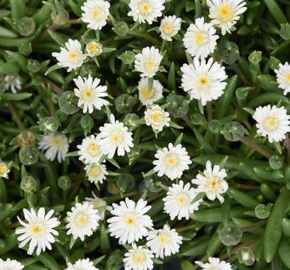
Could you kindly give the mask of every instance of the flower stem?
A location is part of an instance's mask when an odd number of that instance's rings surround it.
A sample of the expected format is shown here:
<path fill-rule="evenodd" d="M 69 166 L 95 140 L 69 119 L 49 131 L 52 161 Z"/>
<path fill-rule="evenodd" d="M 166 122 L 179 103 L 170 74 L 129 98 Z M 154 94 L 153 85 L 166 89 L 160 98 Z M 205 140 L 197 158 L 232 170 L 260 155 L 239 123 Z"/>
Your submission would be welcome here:
<path fill-rule="evenodd" d="M 8 107 L 12 115 L 12 116 L 16 123 L 18 127 L 21 131 L 25 130 L 25 127 L 19 116 L 16 111 L 12 103 L 11 102 L 11 101 L 6 102 L 8 103 Z"/>
<path fill-rule="evenodd" d="M 251 138 L 247 137 L 242 137 L 240 140 L 246 145 L 253 149 L 268 159 L 273 155 L 273 154 L 269 152 L 254 141 Z"/>

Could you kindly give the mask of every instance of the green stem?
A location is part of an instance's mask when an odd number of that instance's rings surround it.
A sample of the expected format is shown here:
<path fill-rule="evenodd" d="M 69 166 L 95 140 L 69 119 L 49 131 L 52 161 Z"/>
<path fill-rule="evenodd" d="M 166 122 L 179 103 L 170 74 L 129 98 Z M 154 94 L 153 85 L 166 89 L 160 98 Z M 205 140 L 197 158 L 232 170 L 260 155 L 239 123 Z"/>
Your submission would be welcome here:
<path fill-rule="evenodd" d="M 247 137 L 243 137 L 239 140 L 241 140 L 241 142 L 253 149 L 268 159 L 273 155 L 273 154 L 269 152 L 265 149 L 259 145 L 254 141 L 251 138 Z"/>

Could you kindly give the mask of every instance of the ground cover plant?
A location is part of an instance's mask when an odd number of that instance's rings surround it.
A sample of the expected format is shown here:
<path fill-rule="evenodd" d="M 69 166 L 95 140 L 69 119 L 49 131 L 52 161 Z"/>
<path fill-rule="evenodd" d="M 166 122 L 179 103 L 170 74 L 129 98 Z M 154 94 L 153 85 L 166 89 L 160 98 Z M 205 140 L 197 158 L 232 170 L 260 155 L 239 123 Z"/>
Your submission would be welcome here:
<path fill-rule="evenodd" d="M 178 0 L 0 0 L 0 270 L 98 270 L 205 269 L 209 270 L 254 269 L 290 269 L 290 103 L 289 99 L 290 85 L 290 2 L 286 0 Z"/>

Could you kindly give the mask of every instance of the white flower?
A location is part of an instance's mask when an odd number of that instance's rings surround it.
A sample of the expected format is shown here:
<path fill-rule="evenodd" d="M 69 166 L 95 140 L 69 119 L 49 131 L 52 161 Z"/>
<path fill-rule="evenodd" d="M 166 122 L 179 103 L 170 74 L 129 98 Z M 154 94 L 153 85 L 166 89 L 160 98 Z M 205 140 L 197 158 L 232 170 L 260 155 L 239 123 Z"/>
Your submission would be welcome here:
<path fill-rule="evenodd" d="M 151 231 L 147 237 L 147 245 L 156 256 L 158 258 L 164 259 L 164 256 L 169 256 L 178 252 L 183 239 L 176 231 L 175 229 L 170 229 L 169 225 L 164 225 L 163 229 L 155 230 Z"/>
<path fill-rule="evenodd" d="M 165 8 L 163 4 L 164 4 L 165 0 L 130 0 L 129 6 L 131 10 L 128 14 L 128 16 L 132 16 L 135 22 L 143 23 L 148 22 L 148 24 L 152 24 L 157 18 L 162 16 L 162 12 Z"/>
<path fill-rule="evenodd" d="M 147 108 L 145 112 L 145 121 L 147 126 L 151 126 L 154 132 L 158 133 L 159 132 L 163 130 L 163 127 L 167 126 L 168 128 L 170 122 L 169 113 L 164 111 L 161 107 L 157 105 L 153 105 L 153 106 Z"/>
<path fill-rule="evenodd" d="M 180 221 L 182 218 L 189 219 L 190 214 L 197 210 L 202 200 L 201 199 L 194 203 L 191 202 L 197 197 L 198 193 L 194 188 L 191 188 L 189 183 L 188 183 L 184 185 L 183 181 L 179 181 L 179 184 L 173 184 L 169 189 L 165 198 L 163 198 L 164 204 L 164 209 L 166 213 L 170 215 L 170 219 L 173 220 L 176 216 Z"/>
<path fill-rule="evenodd" d="M 255 111 L 253 117 L 257 122 L 256 126 L 258 134 L 264 137 L 268 137 L 269 142 L 277 142 L 281 141 L 286 138 L 287 132 L 290 132 L 290 120 L 289 122 L 290 117 L 287 113 L 286 109 L 283 107 L 279 108 L 275 106 L 268 105 L 263 107 L 259 106 Z"/>
<path fill-rule="evenodd" d="M 213 53 L 217 44 L 218 35 L 215 35 L 216 31 L 212 24 L 204 22 L 204 18 L 202 17 L 195 20 L 195 24 L 191 24 L 188 28 L 183 40 L 184 45 L 186 48 L 189 54 L 194 57 L 194 56 L 198 57 L 205 58 L 211 53 Z"/>
<path fill-rule="evenodd" d="M 226 261 L 220 261 L 220 259 L 219 258 L 215 258 L 211 257 L 209 258 L 208 259 L 209 263 L 204 263 L 200 261 L 196 261 L 194 262 L 202 268 L 202 269 L 209 270 L 232 270 L 232 268 L 230 264 L 225 262 Z"/>
<path fill-rule="evenodd" d="M 4 80 L 5 86 L 5 90 L 11 89 L 12 93 L 16 94 L 18 90 L 21 90 L 22 86 L 22 84 L 18 75 L 5 75 Z"/>
<path fill-rule="evenodd" d="M 101 43 L 97 42 L 93 40 L 91 41 L 86 45 L 86 49 L 87 55 L 91 57 L 98 56 L 102 53 L 103 49 Z"/>
<path fill-rule="evenodd" d="M 44 135 L 42 139 L 39 143 L 39 149 L 44 150 L 46 150 L 45 155 L 45 156 L 48 160 L 53 161 L 57 157 L 58 162 L 60 163 L 64 160 L 69 148 L 69 145 L 68 140 L 66 136 L 62 134 L 53 134 L 53 133 L 48 135 Z"/>
<path fill-rule="evenodd" d="M 92 262 L 88 259 L 81 259 L 77 260 L 74 264 L 68 263 L 68 267 L 64 270 L 98 270 L 98 268 L 94 267 L 93 262 Z"/>
<path fill-rule="evenodd" d="M 10 170 L 6 163 L 0 161 L 0 178 L 2 177 L 7 179 L 9 178 L 8 173 L 9 175 Z"/>
<path fill-rule="evenodd" d="M 171 16 L 165 16 L 162 20 L 159 29 L 160 30 L 162 39 L 169 41 L 172 41 L 172 37 L 174 37 L 179 31 L 181 27 L 181 19 L 176 17 L 175 15 Z"/>
<path fill-rule="evenodd" d="M 97 209 L 98 211 L 99 217 L 100 215 L 101 220 L 104 220 L 106 209 L 107 211 L 107 206 L 106 201 L 98 197 L 92 192 L 93 197 L 91 198 L 85 198 L 85 202 L 87 202 L 93 206 L 93 208 Z"/>
<path fill-rule="evenodd" d="M 154 256 L 147 248 L 140 246 L 137 247 L 134 243 L 131 249 L 126 253 L 125 254 L 125 258 L 123 259 L 125 270 L 149 270 L 153 269 L 153 260 L 152 260 Z"/>
<path fill-rule="evenodd" d="M 185 92 L 189 92 L 191 101 L 193 99 L 200 100 L 203 107 L 208 102 L 213 100 L 217 100 L 222 95 L 227 84 L 224 80 L 226 80 L 227 76 L 225 72 L 225 68 L 215 61 L 210 57 L 207 62 L 203 59 L 193 58 L 193 64 L 189 65 L 185 64 L 181 67 L 182 75 L 182 87 Z"/>
<path fill-rule="evenodd" d="M 66 228 L 68 229 L 67 233 L 69 236 L 71 233 L 74 239 L 80 238 L 83 242 L 86 235 L 87 236 L 91 236 L 93 233 L 97 228 L 99 224 L 100 217 L 97 209 L 94 209 L 92 205 L 86 202 L 82 203 L 78 203 L 70 209 L 72 211 L 67 213 L 67 219 L 66 217 L 67 223 Z"/>
<path fill-rule="evenodd" d="M 190 158 L 186 149 L 179 144 L 177 146 L 173 146 L 173 144 L 169 143 L 168 147 L 164 147 L 163 149 L 159 149 L 155 155 L 155 159 L 156 157 L 158 159 L 153 162 L 154 166 L 155 164 L 154 171 L 158 172 L 157 176 L 161 177 L 165 174 L 169 179 L 173 180 L 181 177 L 184 171 L 185 170 L 189 169 L 189 165 L 191 164 Z"/>
<path fill-rule="evenodd" d="M 153 80 L 153 84 L 151 89 L 149 89 L 149 79 L 147 78 L 141 78 L 137 87 L 139 92 L 139 99 L 142 104 L 146 106 L 149 105 L 151 105 L 156 101 L 164 97 L 162 93 L 163 87 L 159 81 L 157 80 Z"/>
<path fill-rule="evenodd" d="M 74 79 L 75 85 L 78 87 L 74 89 L 74 91 L 75 95 L 79 98 L 78 101 L 78 106 L 83 109 L 83 113 L 93 113 L 94 109 L 101 110 L 102 106 L 109 105 L 109 102 L 103 98 L 108 96 L 107 91 L 107 86 L 105 86 L 99 85 L 100 81 L 101 80 L 97 78 L 93 79 L 90 75 L 88 77 L 83 79 L 80 75 L 77 79 Z"/>
<path fill-rule="evenodd" d="M 86 164 L 97 164 L 102 156 L 102 153 L 100 149 L 100 142 L 97 136 L 91 135 L 92 136 L 85 137 L 82 141 L 81 145 L 78 145 L 77 148 L 79 149 L 78 154 L 80 156 L 79 159 L 80 160 L 84 162 Z"/>
<path fill-rule="evenodd" d="M 106 179 L 106 175 L 108 175 L 108 173 L 104 164 L 90 164 L 85 167 L 86 175 L 88 176 L 88 180 L 92 183 L 98 184 L 96 183 L 98 183 L 102 184 L 104 179 Z"/>
<path fill-rule="evenodd" d="M 198 185 L 197 190 L 197 191 L 201 193 L 204 192 L 208 198 L 208 199 L 212 201 L 218 198 L 221 203 L 224 203 L 224 198 L 220 195 L 225 193 L 228 189 L 228 183 L 223 179 L 227 177 L 227 173 L 224 169 L 220 169 L 220 166 L 216 165 L 212 168 L 212 165 L 210 161 L 207 161 L 206 165 L 206 169 L 202 174 L 198 174 L 195 179 L 192 180 L 192 183 Z"/>
<path fill-rule="evenodd" d="M 146 77 L 150 78 L 154 77 L 158 70 L 163 57 L 160 53 L 158 49 L 153 46 L 151 47 L 147 47 L 143 48 L 142 52 L 136 55 L 134 64 L 137 71 L 141 73 L 141 77 Z"/>
<path fill-rule="evenodd" d="M 130 244 L 135 241 L 137 241 L 148 235 L 148 229 L 151 229 L 153 225 L 152 221 L 149 215 L 145 215 L 151 208 L 151 206 L 147 206 L 147 202 L 141 199 L 136 203 L 126 197 L 125 201 L 121 201 L 119 205 L 115 204 L 112 205 L 113 209 L 111 211 L 113 217 L 107 220 L 109 224 L 109 230 L 111 236 L 119 239 L 119 243 L 122 244 L 128 243 Z"/>
<path fill-rule="evenodd" d="M 286 62 L 283 66 L 280 62 L 279 67 L 279 69 L 274 70 L 276 74 L 277 80 L 279 87 L 280 88 L 284 90 L 283 94 L 286 95 L 290 92 L 290 66 L 288 62 Z"/>
<path fill-rule="evenodd" d="M 32 208 L 29 212 L 27 209 L 23 209 L 25 219 L 27 223 L 23 222 L 18 216 L 18 222 L 24 227 L 17 228 L 15 232 L 17 234 L 19 234 L 17 240 L 20 241 L 19 248 L 23 248 L 29 242 L 29 248 L 27 254 L 31 255 L 36 248 L 36 253 L 38 256 L 41 252 L 46 250 L 46 248 L 50 250 L 52 249 L 51 243 L 55 242 L 54 236 L 58 236 L 58 232 L 53 229 L 61 223 L 55 217 L 51 218 L 55 210 L 51 210 L 45 215 L 45 208 L 40 208 L 37 213 Z"/>
<path fill-rule="evenodd" d="M 217 26 L 221 28 L 221 31 L 224 36 L 227 32 L 231 34 L 231 29 L 236 23 L 239 19 L 241 14 L 245 12 L 247 8 L 245 7 L 246 3 L 244 0 L 206 0 L 206 2 L 209 7 L 209 16 L 212 20 L 212 23 Z"/>
<path fill-rule="evenodd" d="M 113 158 L 113 157 L 117 151 L 117 156 L 124 156 L 126 152 L 130 152 L 130 148 L 133 147 L 133 143 L 132 132 L 129 132 L 127 127 L 122 123 L 117 120 L 115 120 L 115 118 L 111 113 L 110 119 L 111 123 L 106 123 L 104 126 L 100 127 L 100 133 L 97 137 L 100 143 L 101 150 L 104 155 L 108 155 L 108 158 Z"/>
<path fill-rule="evenodd" d="M 70 39 L 65 44 L 65 48 L 60 48 L 60 53 L 56 53 L 56 52 L 52 53 L 52 57 L 53 55 L 57 60 L 59 62 L 58 65 L 62 67 L 68 68 L 67 71 L 69 72 L 73 70 L 74 69 L 81 67 L 86 57 L 83 53 L 82 51 L 81 44 L 78 40 L 74 40 Z"/>
<path fill-rule="evenodd" d="M 0 260 L 0 270 L 22 270 L 24 267 L 21 263 L 15 260 L 12 260 L 9 258 L 5 261 L 1 259 Z"/>
<path fill-rule="evenodd" d="M 83 22 L 88 23 L 88 28 L 95 30 L 99 30 L 103 28 L 106 24 L 107 19 L 110 14 L 109 10 L 110 6 L 110 3 L 106 1 L 100 0 L 87 0 L 83 5 L 81 8 L 84 12 L 82 15 L 82 18 Z"/>

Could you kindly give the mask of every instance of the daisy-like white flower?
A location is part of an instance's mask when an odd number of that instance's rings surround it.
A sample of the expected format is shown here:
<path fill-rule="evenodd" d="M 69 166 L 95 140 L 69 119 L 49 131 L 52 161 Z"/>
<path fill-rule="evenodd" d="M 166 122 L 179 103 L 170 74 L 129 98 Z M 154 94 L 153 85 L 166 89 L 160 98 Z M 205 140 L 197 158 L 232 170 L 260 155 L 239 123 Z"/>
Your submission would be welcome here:
<path fill-rule="evenodd" d="M 66 136 L 62 134 L 55 134 L 53 133 L 48 135 L 44 135 L 42 139 L 39 143 L 39 149 L 42 150 L 46 151 L 45 156 L 48 160 L 53 161 L 57 157 L 58 162 L 60 163 L 64 160 L 69 148 L 69 145 L 68 140 Z"/>
<path fill-rule="evenodd" d="M 158 258 L 164 259 L 164 256 L 169 256 L 178 252 L 183 239 L 176 231 L 175 229 L 170 229 L 169 225 L 164 225 L 163 229 L 155 230 L 151 231 L 148 236 L 147 239 L 147 245 L 155 255 Z"/>
<path fill-rule="evenodd" d="M 130 8 L 128 15 L 129 16 L 133 17 L 134 21 L 141 23 L 143 23 L 147 22 L 148 24 L 152 24 L 157 18 L 162 16 L 162 11 L 165 9 L 164 4 L 165 0 L 130 0 L 129 6 Z"/>
<path fill-rule="evenodd" d="M 158 70 L 163 57 L 160 53 L 159 49 L 158 49 L 153 46 L 151 47 L 147 47 L 143 48 L 142 52 L 136 55 L 134 64 L 137 71 L 141 73 L 141 77 L 146 77 L 150 78 L 154 77 Z"/>
<path fill-rule="evenodd" d="M 100 149 L 100 142 L 98 138 L 97 140 L 97 136 L 91 135 L 92 136 L 85 137 L 82 141 L 81 145 L 79 145 L 76 147 L 80 150 L 78 151 L 79 159 L 82 161 L 86 164 L 97 164 L 99 161 L 102 155 L 102 153 Z"/>
<path fill-rule="evenodd" d="M 119 243 L 122 244 L 135 242 L 139 240 L 148 235 L 148 229 L 151 229 L 153 225 L 152 221 L 149 215 L 145 215 L 151 208 L 151 206 L 147 206 L 147 202 L 141 199 L 136 203 L 126 197 L 125 201 L 121 201 L 119 205 L 114 203 L 112 206 L 111 214 L 114 216 L 112 218 L 108 219 L 110 235 L 114 237 L 119 239 Z"/>
<path fill-rule="evenodd" d="M 0 162 L 0 178 L 2 177 L 8 179 L 9 176 L 8 175 L 10 171 L 10 170 L 6 163 L 1 161 Z"/>
<path fill-rule="evenodd" d="M 71 233 L 74 239 L 80 238 L 83 242 L 86 235 L 87 236 L 91 236 L 93 233 L 97 228 L 99 224 L 100 217 L 97 209 L 94 209 L 92 205 L 86 202 L 82 203 L 78 203 L 74 206 L 72 207 L 71 211 L 67 213 L 67 220 L 68 224 L 66 226 L 67 230 L 68 229 L 67 233 L 69 236 Z"/>
<path fill-rule="evenodd" d="M 210 57 L 207 62 L 203 59 L 193 58 L 193 64 L 189 65 L 185 64 L 181 67 L 182 75 L 182 87 L 185 92 L 189 92 L 191 101 L 193 99 L 200 100 L 202 105 L 205 106 L 207 102 L 218 99 L 218 98 L 223 95 L 227 83 L 223 81 L 226 80 L 227 76 L 225 72 L 225 68 L 215 61 Z"/>
<path fill-rule="evenodd" d="M 81 259 L 77 260 L 74 264 L 68 263 L 68 267 L 64 270 L 98 270 L 98 268 L 94 267 L 93 262 L 92 262 L 88 259 Z"/>
<path fill-rule="evenodd" d="M 97 209 L 98 211 L 99 217 L 100 215 L 101 220 L 104 220 L 106 209 L 107 211 L 107 205 L 106 201 L 101 198 L 98 197 L 92 192 L 93 197 L 89 198 L 90 197 L 85 198 L 85 202 L 87 202 L 93 206 L 93 208 Z"/>
<path fill-rule="evenodd" d="M 201 199 L 194 203 L 192 203 L 192 202 L 198 194 L 197 190 L 193 188 L 191 188 L 189 183 L 188 183 L 184 185 L 183 181 L 180 181 L 179 184 L 173 184 L 169 189 L 165 198 L 163 198 L 164 204 L 164 209 L 166 213 L 170 215 L 170 219 L 173 220 L 176 216 L 180 221 L 182 218 L 189 219 L 190 214 L 197 210 L 199 206 L 202 201 Z"/>
<path fill-rule="evenodd" d="M 106 24 L 107 19 L 110 14 L 109 10 L 110 6 L 110 3 L 106 1 L 100 0 L 87 0 L 83 5 L 81 8 L 83 10 L 82 19 L 83 22 L 88 23 L 88 28 L 95 30 L 99 30 L 103 28 Z"/>
<path fill-rule="evenodd" d="M 162 19 L 159 29 L 161 34 L 162 39 L 169 41 L 172 41 L 172 37 L 174 37 L 179 31 L 181 27 L 181 19 L 176 17 L 175 15 L 171 16 L 167 16 Z"/>
<path fill-rule="evenodd" d="M 220 28 L 221 28 L 221 32 L 224 36 L 227 32 L 231 34 L 231 28 L 236 24 L 239 19 L 241 15 L 241 14 L 245 12 L 247 8 L 245 7 L 246 3 L 244 0 L 207 0 L 206 2 L 209 7 L 209 16 L 212 20 L 212 23 Z"/>
<path fill-rule="evenodd" d="M 232 268 L 230 264 L 224 261 L 220 261 L 220 259 L 219 258 L 215 258 L 211 257 L 208 259 L 208 263 L 204 263 L 200 261 L 196 261 L 194 262 L 202 268 L 202 269 L 209 270 L 232 270 Z"/>
<path fill-rule="evenodd" d="M 286 138 L 286 134 L 290 131 L 290 117 L 287 113 L 286 109 L 283 107 L 279 108 L 275 106 L 268 105 L 263 107 L 259 106 L 255 111 L 253 117 L 257 122 L 256 126 L 258 134 L 264 137 L 268 137 L 269 142 L 277 142 L 281 141 Z"/>
<path fill-rule="evenodd" d="M 70 39 L 65 43 L 65 47 L 60 48 L 60 52 L 58 53 L 55 52 L 51 54 L 57 59 L 58 63 L 58 65 L 62 67 L 67 68 L 68 73 L 69 72 L 82 66 L 83 63 L 86 58 L 82 51 L 81 44 L 78 40 L 74 40 Z"/>
<path fill-rule="evenodd" d="M 114 156 L 116 152 L 118 156 L 124 156 L 126 152 L 130 152 L 130 148 L 133 147 L 133 143 L 132 132 L 129 132 L 127 127 L 122 123 L 117 120 L 115 120 L 115 118 L 111 113 L 110 119 L 111 123 L 106 123 L 104 126 L 100 127 L 100 134 L 96 137 L 99 139 L 100 143 L 101 150 L 104 155 L 108 155 L 108 158 L 113 158 L 113 155 Z"/>
<path fill-rule="evenodd" d="M 147 108 L 145 112 L 145 121 L 147 126 L 151 126 L 154 132 L 158 133 L 158 132 L 162 131 L 165 126 L 167 126 L 168 128 L 170 119 L 169 117 L 169 113 L 164 111 L 161 107 L 157 105 L 153 105 L 153 106 Z"/>
<path fill-rule="evenodd" d="M 164 147 L 163 149 L 159 149 L 155 155 L 155 159 L 156 157 L 158 159 L 153 162 L 154 166 L 155 164 L 154 171 L 159 172 L 156 174 L 160 177 L 164 175 L 165 175 L 172 180 L 177 179 L 175 178 L 180 178 L 185 170 L 189 169 L 189 165 L 192 163 L 188 154 L 188 153 L 184 147 L 183 148 L 181 144 L 176 145 L 178 146 L 173 146 L 173 144 L 169 143 L 168 147 Z"/>
<path fill-rule="evenodd" d="M 18 217 L 18 222 L 24 227 L 17 228 L 15 232 L 18 236 L 17 240 L 20 241 L 19 248 L 23 248 L 29 242 L 28 254 L 31 255 L 36 248 L 36 254 L 39 255 L 43 250 L 43 252 L 47 249 L 51 250 L 52 248 L 51 244 L 55 242 L 54 236 L 58 236 L 58 232 L 54 228 L 58 226 L 61 223 L 55 217 L 51 218 L 55 210 L 51 210 L 45 215 L 45 208 L 40 208 L 36 213 L 34 209 L 32 209 L 29 211 L 26 209 L 23 210 L 25 219 L 27 223 L 23 221 Z"/>
<path fill-rule="evenodd" d="M 108 96 L 107 91 L 107 86 L 105 86 L 99 85 L 100 81 L 101 80 L 97 78 L 93 79 L 90 75 L 88 77 L 83 79 L 80 75 L 77 79 L 74 79 L 75 85 L 78 87 L 74 89 L 74 91 L 75 95 L 79 98 L 78 101 L 78 106 L 83 109 L 83 113 L 93 113 L 94 109 L 101 110 L 102 106 L 109 105 L 109 102 L 103 98 Z"/>
<path fill-rule="evenodd" d="M 214 52 L 217 43 L 218 35 L 216 35 L 216 31 L 212 24 L 204 22 L 204 18 L 202 17 L 195 20 L 195 24 L 191 24 L 188 28 L 183 40 L 184 45 L 186 48 L 189 54 L 194 57 L 194 56 L 204 58 L 206 58 L 209 54 Z"/>
<path fill-rule="evenodd" d="M 221 195 L 225 193 L 228 189 L 228 183 L 223 179 L 227 177 L 227 173 L 224 169 L 220 169 L 220 166 L 216 165 L 215 164 L 213 168 L 210 161 L 207 161 L 206 165 L 206 169 L 202 174 L 198 174 L 195 179 L 192 180 L 192 183 L 197 185 L 197 191 L 201 193 L 202 192 L 206 193 L 207 198 L 212 201 L 218 198 L 221 203 L 223 203 L 224 199 Z"/>
<path fill-rule="evenodd" d="M 164 97 L 162 93 L 163 87 L 159 81 L 157 80 L 153 80 L 153 84 L 151 89 L 149 89 L 149 79 L 147 78 L 141 78 L 137 87 L 139 92 L 139 99 L 142 104 L 146 106 L 149 105 L 151 105 L 156 101 Z"/>
<path fill-rule="evenodd" d="M 96 183 L 98 183 L 102 184 L 104 179 L 106 179 L 106 175 L 108 175 L 108 173 L 104 164 L 90 164 L 85 167 L 86 175 L 88 176 L 88 180 L 92 183 L 98 184 Z"/>
<path fill-rule="evenodd" d="M 102 53 L 103 50 L 102 45 L 102 44 L 93 40 L 91 41 L 86 45 L 86 49 L 87 55 L 91 57 L 98 56 Z"/>
<path fill-rule="evenodd" d="M 125 254 L 125 258 L 123 259 L 125 270 L 149 270 L 153 269 L 153 260 L 152 260 L 154 256 L 147 248 L 140 246 L 137 247 L 134 243 L 131 249 Z"/>
<path fill-rule="evenodd" d="M 290 66 L 288 62 L 286 62 L 283 66 L 280 62 L 279 67 L 279 69 L 274 70 L 276 74 L 277 80 L 279 87 L 280 88 L 284 90 L 283 94 L 286 95 L 290 92 Z"/>
<path fill-rule="evenodd" d="M 4 77 L 5 89 L 6 90 L 11 89 L 11 92 L 15 94 L 16 93 L 22 88 L 22 84 L 18 75 L 7 75 Z"/>
<path fill-rule="evenodd" d="M 11 260 L 9 257 L 7 260 L 4 260 L 0 259 L 0 270 L 22 270 L 24 267 L 21 263 L 15 260 Z"/>

